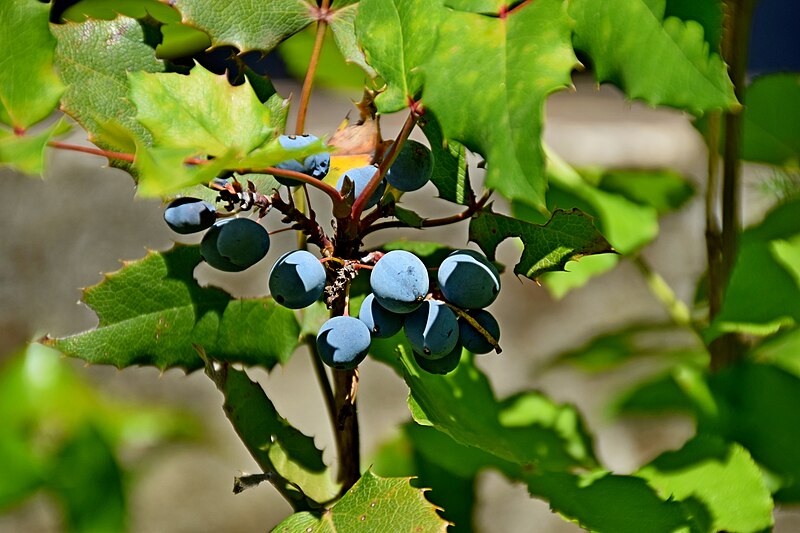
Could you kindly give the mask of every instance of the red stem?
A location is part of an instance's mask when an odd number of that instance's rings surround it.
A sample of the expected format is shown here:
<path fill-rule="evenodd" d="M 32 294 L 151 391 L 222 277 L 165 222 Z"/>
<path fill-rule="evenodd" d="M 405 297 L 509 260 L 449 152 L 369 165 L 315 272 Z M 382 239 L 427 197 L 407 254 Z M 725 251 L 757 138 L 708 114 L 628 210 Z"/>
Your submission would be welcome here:
<path fill-rule="evenodd" d="M 318 9 L 317 27 L 315 41 L 301 92 L 295 131 L 299 135 L 304 133 L 305 123 L 315 74 L 317 69 L 327 27 L 327 19 L 329 8 L 330 0 L 323 0 L 322 4 Z"/>
<path fill-rule="evenodd" d="M 350 217 L 352 221 L 358 221 L 364 209 L 369 198 L 374 194 L 387 171 L 396 158 L 403 144 L 410 134 L 416 123 L 416 115 L 412 110 L 409 114 L 401 130 L 389 151 L 385 156 L 379 167 L 365 188 L 357 198 L 353 204 Z"/>

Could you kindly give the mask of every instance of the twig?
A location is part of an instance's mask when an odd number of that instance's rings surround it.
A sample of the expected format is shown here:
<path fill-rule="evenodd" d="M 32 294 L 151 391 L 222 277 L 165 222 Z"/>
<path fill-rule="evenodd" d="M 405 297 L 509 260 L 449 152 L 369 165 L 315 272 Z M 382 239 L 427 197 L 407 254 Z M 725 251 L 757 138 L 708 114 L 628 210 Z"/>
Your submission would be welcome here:
<path fill-rule="evenodd" d="M 327 18 L 330 4 L 330 0 L 323 0 L 322 4 L 318 9 L 317 27 L 315 41 L 301 92 L 295 131 L 299 135 L 304 133 L 305 123 L 308 107 L 313 86 L 313 82 L 322 48 L 327 27 Z"/>

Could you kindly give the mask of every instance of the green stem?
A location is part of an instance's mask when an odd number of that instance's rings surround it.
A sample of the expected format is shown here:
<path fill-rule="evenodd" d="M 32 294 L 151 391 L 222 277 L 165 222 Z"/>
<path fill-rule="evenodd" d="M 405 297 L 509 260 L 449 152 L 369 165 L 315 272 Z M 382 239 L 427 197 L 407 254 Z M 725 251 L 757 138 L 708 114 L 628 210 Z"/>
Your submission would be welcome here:
<path fill-rule="evenodd" d="M 670 316 L 673 322 L 678 325 L 688 327 L 699 334 L 699 329 L 692 319 L 689 307 L 677 297 L 673 290 L 662 276 L 656 271 L 651 266 L 643 257 L 637 255 L 632 258 L 633 264 L 638 268 L 652 294 L 658 299 Z"/>
<path fill-rule="evenodd" d="M 315 41 L 301 92 L 295 131 L 299 135 L 304 133 L 305 124 L 314 78 L 317 68 L 327 28 L 327 17 L 329 13 L 330 0 L 324 0 L 317 11 L 317 25 Z"/>

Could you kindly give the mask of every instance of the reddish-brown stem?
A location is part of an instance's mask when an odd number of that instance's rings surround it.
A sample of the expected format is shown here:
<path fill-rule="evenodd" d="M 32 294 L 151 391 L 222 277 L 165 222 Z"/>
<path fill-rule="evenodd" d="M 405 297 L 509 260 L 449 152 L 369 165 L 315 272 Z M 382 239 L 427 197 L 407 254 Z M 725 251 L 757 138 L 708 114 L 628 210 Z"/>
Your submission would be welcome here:
<path fill-rule="evenodd" d="M 353 222 L 359 220 L 369 198 L 374 194 L 387 171 L 396 158 L 405 141 L 408 137 L 416 123 L 416 114 L 411 110 L 400 132 L 376 172 L 370 180 L 368 184 L 356 199 L 352 207 L 350 217 Z"/>
<path fill-rule="evenodd" d="M 324 0 L 319 8 L 317 22 L 316 38 L 301 92 L 295 131 L 299 135 L 304 133 L 305 124 L 313 83 L 319 60 L 327 28 L 327 14 L 329 10 L 330 0 Z"/>
<path fill-rule="evenodd" d="M 285 227 L 287 228 L 283 228 L 275 230 L 268 232 L 269 235 L 272 235 L 284 232 L 293 230 L 293 228 L 291 227 Z"/>
<path fill-rule="evenodd" d="M 118 152 L 104 150 L 96 148 L 74 145 L 57 141 L 49 141 L 48 146 L 58 149 L 78 152 L 101 156 L 111 159 L 115 159 L 129 162 L 133 162 L 135 157 L 133 154 Z"/>
<path fill-rule="evenodd" d="M 491 191 L 486 191 L 482 197 L 476 202 L 469 206 L 466 210 L 454 215 L 446 217 L 430 219 L 424 219 L 420 227 L 437 227 L 456 223 L 469 218 L 476 212 L 482 208 L 488 200 L 491 194 Z M 362 232 L 362 237 L 373 232 L 388 228 L 411 227 L 399 220 L 392 220 L 372 225 L 366 228 Z"/>

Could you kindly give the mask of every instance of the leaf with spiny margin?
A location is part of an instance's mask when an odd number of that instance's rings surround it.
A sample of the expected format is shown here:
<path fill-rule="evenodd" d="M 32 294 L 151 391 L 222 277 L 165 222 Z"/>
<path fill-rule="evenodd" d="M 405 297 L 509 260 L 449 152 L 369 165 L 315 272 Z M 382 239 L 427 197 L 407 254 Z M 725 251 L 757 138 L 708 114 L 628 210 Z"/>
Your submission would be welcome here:
<path fill-rule="evenodd" d="M 704 38 L 709 43 L 710 49 L 715 51 L 719 50 L 721 42 L 723 27 L 723 2 L 720 0 L 708 0 L 704 1 L 690 0 L 667 0 L 665 13 L 664 14 L 665 18 L 673 16 L 685 21 L 690 20 L 696 21 L 701 24 L 704 30 Z"/>
<path fill-rule="evenodd" d="M 769 213 L 762 223 L 742 233 L 737 256 L 724 297 L 721 310 L 704 335 L 708 342 L 726 332 L 739 332 L 762 336 L 773 333 L 782 327 L 800 323 L 800 273 L 791 258 L 800 256 L 800 199 L 795 199 L 779 206 Z"/>
<path fill-rule="evenodd" d="M 685 21 L 675 17 L 665 17 L 665 0 L 574 0 L 568 3 L 568 12 L 576 21 L 573 40 L 575 48 L 588 54 L 591 59 L 594 73 L 598 80 L 610 82 L 620 87 L 630 98 L 641 99 L 652 105 L 664 105 L 686 110 L 698 116 L 710 110 L 735 109 L 738 105 L 726 67 L 719 54 L 712 51 L 705 39 L 703 25 L 693 20 Z"/>
<path fill-rule="evenodd" d="M 326 32 L 318 60 L 314 81 L 315 86 L 337 89 L 354 95 L 361 93 L 368 78 L 363 69 L 347 60 L 334 42 L 336 35 L 330 32 Z M 277 50 L 286 66 L 287 71 L 297 80 L 303 80 L 306 74 L 315 44 L 316 36 L 316 30 L 315 26 L 310 26 L 281 43 Z"/>
<path fill-rule="evenodd" d="M 179 10 L 184 24 L 201 29 L 210 35 L 213 47 L 229 45 L 236 47 L 242 53 L 253 50 L 267 52 L 273 49 L 282 41 L 305 27 L 315 20 L 311 10 L 316 6 L 307 0 L 271 0 L 267 3 L 260 0 L 229 0 L 222 2 L 215 0 L 175 0 L 170 3 Z"/>
<path fill-rule="evenodd" d="M 391 113 L 406 108 L 410 101 L 418 99 L 422 86 L 422 74 L 420 67 L 433 53 L 437 27 L 444 12 L 441 0 L 360 0 L 355 25 L 359 43 L 363 48 L 367 61 L 386 83 L 386 89 L 375 98 L 375 103 L 380 113 Z"/>
<path fill-rule="evenodd" d="M 45 152 L 49 141 L 57 136 L 63 135 L 71 129 L 69 124 L 63 119 L 50 126 L 44 131 L 37 133 L 31 133 L 24 135 L 17 135 L 0 127 L 0 166 L 8 166 L 29 175 L 42 175 L 45 167 Z"/>
<path fill-rule="evenodd" d="M 180 14 L 172 7 L 158 0 L 116 0 L 112 2 L 105 0 L 83 0 L 67 8 L 60 16 L 65 20 L 73 22 L 83 22 L 87 19 L 100 19 L 111 20 L 120 15 L 137 19 L 143 19 L 149 15 L 159 21 L 166 23 L 180 21 Z"/>
<path fill-rule="evenodd" d="M 129 73 L 130 97 L 137 109 L 136 119 L 150 131 L 155 145 L 175 149 L 193 149 L 194 153 L 220 157 L 229 153 L 242 157 L 273 138 L 270 109 L 260 102 L 248 80 L 239 86 L 231 86 L 225 75 L 215 75 L 197 63 L 189 74 L 133 72 Z"/>
<path fill-rule="evenodd" d="M 296 513 L 277 525 L 272 531 L 278 533 L 294 533 L 300 531 L 308 533 L 329 533 L 362 531 L 366 532 L 387 531 L 411 531 L 423 533 L 446 532 L 448 523 L 437 514 L 437 507 L 425 499 L 423 490 L 412 487 L 409 482 L 411 478 L 381 478 L 367 470 L 351 489 L 335 504 L 322 514 L 307 512 Z"/>
<path fill-rule="evenodd" d="M 156 30 L 137 20 L 123 17 L 110 21 L 90 20 L 82 24 L 72 23 L 51 26 L 58 42 L 56 49 L 56 63 L 67 87 L 61 101 L 62 109 L 79 123 L 88 133 L 90 140 L 102 148 L 117 151 L 126 151 L 127 146 L 121 146 L 103 134 L 102 125 L 112 118 L 135 134 L 135 138 L 145 145 L 152 144 L 152 138 L 148 130 L 135 119 L 136 109 L 128 97 L 129 88 L 127 75 L 129 71 L 160 72 L 165 69 L 164 63 L 156 58 L 153 45 L 148 44 L 151 32 Z M 130 170 L 131 164 L 111 159 L 111 165 Z"/>
<path fill-rule="evenodd" d="M 558 210 L 554 211 L 549 221 L 543 225 L 533 224 L 495 213 L 488 209 L 484 209 L 475 214 L 470 222 L 469 239 L 477 243 L 490 260 L 494 259 L 497 246 L 508 237 L 520 237 L 524 246 L 521 259 L 514 269 L 515 273 L 535 280 L 545 272 L 563 270 L 568 261 L 587 255 L 613 252 L 611 246 L 595 227 L 592 218 L 577 210 L 566 211 Z"/>
<path fill-rule="evenodd" d="M 193 271 L 201 260 L 198 246 L 177 245 L 167 252 L 151 252 L 141 260 L 126 262 L 119 272 L 106 275 L 102 282 L 84 291 L 83 301 L 98 314 L 99 324 L 96 329 L 65 338 L 45 338 L 43 342 L 70 356 L 95 364 L 110 364 L 120 368 L 136 365 L 154 366 L 162 370 L 175 367 L 190 371 L 203 367 L 203 363 L 192 345 L 201 345 L 210 357 L 220 361 L 242 363 L 270 368 L 289 359 L 297 344 L 300 328 L 294 313 L 267 298 L 235 299 L 222 290 L 213 287 L 201 288 L 193 277 Z"/>
<path fill-rule="evenodd" d="M 441 198 L 462 205 L 467 205 L 473 197 L 473 193 L 469 179 L 465 147 L 458 142 L 445 139 L 439 124 L 432 112 L 428 112 L 418 123 L 429 142 L 433 156 L 434 163 L 430 180 L 437 189 Z"/>
<path fill-rule="evenodd" d="M 271 471 L 298 485 L 304 493 L 316 501 L 326 501 L 336 495 L 336 489 L 322 457 L 322 452 L 316 446 L 313 438 L 302 433 L 281 416 L 261 386 L 249 378 L 246 372 L 208 359 L 205 364 L 205 372 L 224 396 L 223 408 L 237 434 L 258 463 L 267 473 Z M 297 491 L 291 485 L 287 485 L 281 493 Z"/>
<path fill-rule="evenodd" d="M 634 474 L 644 479 L 664 498 L 672 498 L 684 501 L 690 500 L 704 508 L 710 520 L 708 531 L 736 531 L 742 533 L 753 533 L 768 530 L 773 524 L 773 502 L 760 471 L 747 450 L 735 443 L 726 442 L 717 437 L 700 435 L 685 444 L 680 450 L 665 452 Z"/>
<path fill-rule="evenodd" d="M 342 6 L 335 3 L 329 24 L 336 44 L 346 62 L 356 65 L 362 69 L 370 78 L 374 78 L 378 75 L 374 68 L 368 64 L 363 50 L 359 47 L 355 27 L 355 22 L 359 6 L 358 2 L 353 2 L 348 5 Z"/>
<path fill-rule="evenodd" d="M 55 40 L 48 27 L 49 13 L 49 6 L 36 1 L 7 0 L 0 3 L 0 81 L 0 121 L 13 128 L 23 130 L 45 118 L 54 111 L 64 90 L 64 85 L 56 73 L 54 66 L 54 56 Z"/>
<path fill-rule="evenodd" d="M 527 467 L 560 470 L 575 467 L 592 467 L 598 464 L 592 449 L 592 442 L 577 411 L 572 406 L 556 404 L 544 395 L 533 391 L 519 394 L 498 402 L 487 378 L 474 364 L 474 355 L 464 355 L 456 369 L 445 376 L 431 374 L 421 369 L 415 362 L 410 345 L 401 333 L 389 339 L 374 339 L 370 352 L 373 357 L 390 365 L 402 374 L 409 387 L 409 408 L 415 421 L 421 425 L 432 426 L 448 435 L 463 445 L 476 447 L 506 461 Z"/>
<path fill-rule="evenodd" d="M 520 7 L 504 18 L 461 12 L 451 12 L 439 26 L 436 45 L 423 69 L 425 79 L 422 103 L 434 113 L 441 125 L 445 138 L 455 140 L 486 158 L 486 186 L 499 192 L 509 199 L 522 199 L 538 207 L 545 204 L 546 179 L 544 169 L 545 159 L 540 142 L 543 124 L 543 107 L 547 95 L 571 84 L 571 71 L 578 64 L 571 45 L 572 24 L 562 0 L 538 0 Z M 470 68 L 457 68 L 468 64 Z"/>

